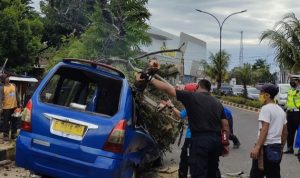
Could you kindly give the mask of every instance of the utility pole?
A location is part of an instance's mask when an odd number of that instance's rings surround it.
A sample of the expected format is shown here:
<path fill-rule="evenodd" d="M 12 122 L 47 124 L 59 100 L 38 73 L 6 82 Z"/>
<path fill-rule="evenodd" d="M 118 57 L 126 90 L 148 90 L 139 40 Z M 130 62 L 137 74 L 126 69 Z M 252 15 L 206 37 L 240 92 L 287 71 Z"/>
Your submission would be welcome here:
<path fill-rule="evenodd" d="M 239 32 L 241 33 L 240 46 L 239 63 L 239 66 L 242 67 L 243 65 L 243 31 Z"/>
<path fill-rule="evenodd" d="M 245 10 L 233 13 L 229 15 L 221 22 L 217 17 L 210 13 L 202 10 L 196 9 L 196 11 L 207 14 L 213 17 L 217 22 L 219 26 L 219 55 L 220 55 L 218 59 L 218 64 L 216 65 L 221 66 L 222 64 L 222 41 L 221 43 L 222 39 L 222 32 L 223 26 L 226 20 L 230 17 L 234 15 L 246 12 L 248 10 Z M 220 95 L 220 91 L 222 80 L 222 75 L 220 72 L 217 77 L 217 83 L 218 81 L 217 88 L 218 92 Z"/>
<path fill-rule="evenodd" d="M 181 84 L 185 83 L 184 82 L 184 53 L 182 50 L 181 55 Z"/>

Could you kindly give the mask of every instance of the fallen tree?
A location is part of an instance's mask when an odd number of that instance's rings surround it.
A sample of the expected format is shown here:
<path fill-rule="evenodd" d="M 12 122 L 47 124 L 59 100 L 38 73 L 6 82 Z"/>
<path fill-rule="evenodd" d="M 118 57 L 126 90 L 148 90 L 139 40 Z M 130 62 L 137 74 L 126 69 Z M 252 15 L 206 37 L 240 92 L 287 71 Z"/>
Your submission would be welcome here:
<path fill-rule="evenodd" d="M 175 141 L 179 133 L 180 128 L 182 125 L 175 117 L 169 109 L 165 109 L 159 112 L 157 109 L 157 107 L 160 102 L 162 98 L 167 98 L 165 94 L 157 90 L 153 87 L 149 86 L 147 82 L 139 84 L 142 86 L 138 86 L 135 82 L 135 76 L 136 72 L 142 72 L 149 69 L 148 62 L 147 60 L 142 60 L 136 61 L 141 57 L 134 59 L 130 60 L 126 60 L 114 58 L 110 59 L 101 59 L 96 61 L 100 62 L 105 63 L 113 66 L 124 72 L 128 80 L 132 87 L 137 107 L 138 113 L 138 124 L 146 129 L 158 144 L 161 151 L 163 154 L 167 151 L 171 151 L 171 146 Z M 156 78 L 164 82 L 168 83 L 161 75 L 167 78 L 171 77 L 175 77 L 179 72 L 177 68 L 173 65 L 162 65 L 161 70 L 157 70 L 151 74 Z M 149 55 L 163 52 L 176 51 L 180 51 L 180 47 L 179 49 L 164 51 L 160 51 L 152 53 L 142 56 L 143 57 L 149 56 Z M 173 101 L 178 108 L 183 108 L 179 102 Z"/>

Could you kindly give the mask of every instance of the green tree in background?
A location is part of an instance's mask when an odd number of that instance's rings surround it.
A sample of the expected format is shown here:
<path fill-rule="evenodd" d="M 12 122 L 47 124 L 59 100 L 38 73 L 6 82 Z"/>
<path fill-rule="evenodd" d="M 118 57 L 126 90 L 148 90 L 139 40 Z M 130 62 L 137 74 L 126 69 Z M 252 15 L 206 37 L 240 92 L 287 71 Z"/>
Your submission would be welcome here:
<path fill-rule="evenodd" d="M 7 68 L 12 71 L 17 72 L 21 72 L 28 71 L 32 67 L 35 60 L 36 55 L 42 46 L 41 42 L 41 38 L 43 30 L 43 24 L 40 19 L 39 15 L 29 6 L 30 1 L 22 0 L 0 0 L 0 61 L 3 65 L 5 58 L 8 58 Z"/>
<path fill-rule="evenodd" d="M 94 9 L 95 1 L 90 1 L 84 0 L 80 1 L 76 0 L 48 0 L 44 1 L 41 1 L 40 5 L 42 14 L 43 15 L 42 20 L 44 24 L 45 28 L 43 35 L 43 41 L 47 43 L 47 47 L 60 47 L 63 43 L 65 38 L 69 36 L 74 36 L 79 37 L 83 33 L 90 22 L 89 17 L 93 13 Z"/>
<path fill-rule="evenodd" d="M 63 35 L 59 37 L 63 42 L 60 48 L 55 55 L 53 59 L 60 59 L 63 57 L 77 57 L 91 59 L 113 57 L 127 58 L 134 55 L 139 50 L 138 46 L 142 44 L 147 44 L 150 42 L 150 38 L 147 32 L 149 26 L 146 22 L 149 18 L 150 14 L 145 6 L 148 0 L 127 0 L 123 1 L 113 0 L 111 1 L 97 1 L 93 6 L 93 13 L 89 17 L 90 22 L 85 31 L 78 38 L 75 34 Z"/>
<path fill-rule="evenodd" d="M 254 84 L 259 83 L 268 83 L 273 82 L 273 76 L 270 71 L 270 67 L 267 63 L 265 59 L 257 59 L 253 65 L 252 66 L 252 76 L 253 76 L 252 80 Z"/>
<path fill-rule="evenodd" d="M 150 38 L 147 33 L 149 26 L 145 21 L 149 19 L 150 15 L 145 6 L 148 0 L 125 0 L 123 1 L 113 0 L 109 3 L 111 4 L 107 4 L 103 7 L 99 7 L 95 9 L 95 12 L 92 17 L 92 24 L 83 36 L 82 39 L 83 42 L 87 48 L 87 50 L 91 52 L 91 57 L 97 58 L 100 57 L 106 57 L 117 56 L 122 58 L 126 58 L 133 55 L 135 51 L 137 51 L 139 45 L 143 44 L 147 44 L 150 42 Z M 103 15 L 103 12 L 105 12 L 106 15 Z M 100 8 L 106 9 L 104 11 Z"/>
<path fill-rule="evenodd" d="M 221 87 L 221 84 L 223 80 L 226 75 L 230 59 L 230 55 L 223 50 L 220 56 L 220 53 L 213 54 L 211 53 L 209 58 L 209 62 L 207 66 L 206 67 L 206 74 L 212 79 L 216 79 L 217 83 L 218 91 Z"/>
<path fill-rule="evenodd" d="M 278 22 L 276 24 L 273 30 L 267 30 L 262 33 L 261 38 L 260 36 L 261 41 L 266 40 L 270 41 L 269 42 L 271 47 L 275 49 L 276 53 L 276 60 L 279 64 L 281 68 L 289 69 L 290 71 L 295 72 L 299 72 L 300 70 L 300 22 L 298 18 L 296 17 L 294 13 L 288 13 Z"/>
<path fill-rule="evenodd" d="M 247 85 L 251 84 L 252 83 L 251 79 L 252 81 L 252 68 L 251 64 L 246 63 L 246 64 L 243 65 L 243 67 L 240 67 L 235 69 L 236 75 L 237 80 L 241 81 L 242 84 L 244 88 L 244 92 L 243 95 L 246 99 L 247 97 Z"/>

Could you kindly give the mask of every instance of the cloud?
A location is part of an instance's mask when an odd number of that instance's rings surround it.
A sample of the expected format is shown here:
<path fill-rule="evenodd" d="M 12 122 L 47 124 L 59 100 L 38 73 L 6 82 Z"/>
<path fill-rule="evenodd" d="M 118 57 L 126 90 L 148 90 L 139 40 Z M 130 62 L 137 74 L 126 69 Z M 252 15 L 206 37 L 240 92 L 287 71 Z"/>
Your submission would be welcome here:
<path fill-rule="evenodd" d="M 253 61 L 254 56 L 264 58 L 266 58 L 270 64 L 274 61 L 274 51 L 266 45 L 269 43 L 260 43 L 259 37 L 262 32 L 268 29 L 272 29 L 276 22 L 280 20 L 287 13 L 294 12 L 299 19 L 300 17 L 300 0 L 224 0 L 203 0 L 199 1 L 191 0 L 149 0 L 147 6 L 152 16 L 150 17 L 149 24 L 168 32 L 179 36 L 180 32 L 184 32 L 201 39 L 207 42 L 208 56 L 210 52 L 216 53 L 219 49 L 219 28 L 215 19 L 206 14 L 198 12 L 194 9 L 200 9 L 212 13 L 222 22 L 229 14 L 243 10 L 248 10 L 244 13 L 235 15 L 227 19 L 223 26 L 222 35 L 222 48 L 231 54 L 232 61 L 231 66 L 237 65 L 240 51 L 240 31 L 243 31 L 244 57 L 245 61 Z M 39 0 L 32 0 L 32 6 L 39 10 Z"/>
<path fill-rule="evenodd" d="M 266 45 L 269 43 L 260 43 L 259 38 L 262 32 L 268 29 L 272 29 L 276 22 L 280 20 L 284 14 L 294 12 L 299 19 L 300 17 L 300 1 L 298 0 L 243 0 L 203 0 L 199 1 L 191 0 L 171 0 L 149 0 L 148 5 L 149 10 L 152 15 L 149 24 L 173 34 L 178 35 L 181 31 L 190 34 L 207 42 L 208 54 L 210 52 L 217 52 L 219 49 L 219 29 L 217 21 L 210 16 L 206 14 L 195 11 L 195 9 L 200 9 L 211 13 L 217 17 L 222 22 L 229 14 L 247 9 L 247 12 L 235 15 L 227 19 L 223 26 L 222 35 L 222 48 L 231 54 L 231 58 L 238 58 L 240 49 L 240 31 L 243 31 L 244 37 L 243 43 L 244 45 L 244 58 L 248 58 L 253 60 L 253 56 L 267 58 L 270 64 L 274 59 L 273 50 Z"/>

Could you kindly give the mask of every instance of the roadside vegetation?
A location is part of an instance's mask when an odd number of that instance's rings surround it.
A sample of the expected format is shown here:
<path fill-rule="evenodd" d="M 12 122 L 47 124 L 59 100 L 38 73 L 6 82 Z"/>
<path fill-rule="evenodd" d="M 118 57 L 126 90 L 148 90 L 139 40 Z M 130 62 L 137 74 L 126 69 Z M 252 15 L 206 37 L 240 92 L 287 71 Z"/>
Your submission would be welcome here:
<path fill-rule="evenodd" d="M 247 99 L 241 96 L 223 96 L 219 99 L 226 101 L 234 103 L 248 106 L 256 108 L 260 108 L 262 105 L 262 103 L 258 102 L 260 101 Z"/>

